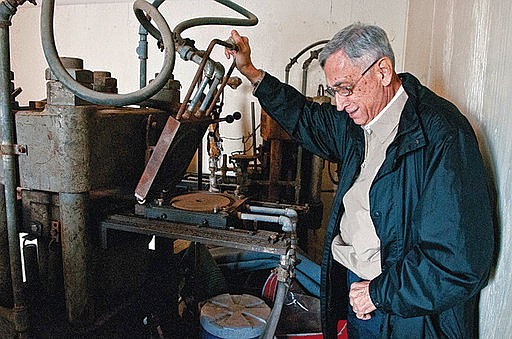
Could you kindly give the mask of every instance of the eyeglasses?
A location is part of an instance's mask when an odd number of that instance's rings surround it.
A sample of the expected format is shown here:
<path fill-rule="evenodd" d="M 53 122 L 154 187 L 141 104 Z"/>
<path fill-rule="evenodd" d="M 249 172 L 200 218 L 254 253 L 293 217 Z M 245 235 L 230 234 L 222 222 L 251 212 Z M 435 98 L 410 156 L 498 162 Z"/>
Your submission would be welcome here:
<path fill-rule="evenodd" d="M 351 95 L 353 94 L 353 90 L 356 86 L 357 84 L 363 77 L 381 58 L 380 58 L 376 60 L 362 72 L 358 80 L 352 84 L 350 85 L 342 86 L 339 84 L 335 84 L 333 87 L 326 85 L 325 91 L 330 95 L 334 97 L 335 97 L 336 93 L 346 97 Z"/>

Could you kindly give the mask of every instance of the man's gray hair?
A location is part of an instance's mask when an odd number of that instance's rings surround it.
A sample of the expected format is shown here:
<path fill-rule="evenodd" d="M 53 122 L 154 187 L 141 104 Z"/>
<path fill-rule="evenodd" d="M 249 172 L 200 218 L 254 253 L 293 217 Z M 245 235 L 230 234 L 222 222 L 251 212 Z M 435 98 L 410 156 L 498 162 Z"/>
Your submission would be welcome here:
<path fill-rule="evenodd" d="M 377 26 L 359 23 L 355 23 L 344 28 L 340 31 L 325 45 L 319 56 L 319 61 L 322 68 L 324 68 L 327 58 L 338 51 L 342 50 L 352 62 L 358 65 L 365 66 L 370 63 L 383 57 L 388 57 L 391 61 L 394 68 L 395 63 L 394 54 L 386 33 L 383 29 Z"/>

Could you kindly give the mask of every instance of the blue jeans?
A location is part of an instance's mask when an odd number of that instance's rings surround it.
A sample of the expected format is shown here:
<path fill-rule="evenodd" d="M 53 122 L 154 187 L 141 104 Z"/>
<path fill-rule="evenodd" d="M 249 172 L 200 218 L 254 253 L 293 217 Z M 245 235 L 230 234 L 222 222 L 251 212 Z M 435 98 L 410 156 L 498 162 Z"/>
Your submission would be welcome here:
<path fill-rule="evenodd" d="M 359 338 L 363 339 L 372 338 L 379 338 L 384 317 L 384 313 L 377 309 L 371 313 L 371 319 L 367 320 L 362 320 L 357 318 L 355 313 L 349 303 L 348 307 L 347 324 L 348 334 L 349 338 Z M 351 284 L 355 282 L 358 282 L 363 280 L 350 270 L 347 270 L 347 281 L 349 289 Z"/>

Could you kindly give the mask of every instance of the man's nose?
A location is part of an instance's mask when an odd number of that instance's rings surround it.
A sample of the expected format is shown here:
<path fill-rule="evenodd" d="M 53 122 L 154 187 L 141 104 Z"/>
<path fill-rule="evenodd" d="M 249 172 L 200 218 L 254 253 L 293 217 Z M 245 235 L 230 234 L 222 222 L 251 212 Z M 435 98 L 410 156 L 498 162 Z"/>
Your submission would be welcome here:
<path fill-rule="evenodd" d="M 338 111 L 343 111 L 349 104 L 349 98 L 346 96 L 341 95 L 337 93 L 336 94 L 335 98 L 336 102 L 336 106 Z"/>

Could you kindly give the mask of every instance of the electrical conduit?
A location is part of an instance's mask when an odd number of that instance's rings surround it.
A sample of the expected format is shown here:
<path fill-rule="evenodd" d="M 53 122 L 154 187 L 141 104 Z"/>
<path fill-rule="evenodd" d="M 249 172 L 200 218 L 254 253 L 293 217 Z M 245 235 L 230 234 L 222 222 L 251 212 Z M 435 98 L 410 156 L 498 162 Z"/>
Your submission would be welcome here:
<path fill-rule="evenodd" d="M 1 145 L 4 176 L 5 204 L 11 276 L 13 292 L 13 301 L 14 307 L 10 309 L 0 305 L 0 317 L 10 321 L 19 337 L 24 337 L 28 329 L 28 312 L 23 291 L 23 283 L 20 246 L 17 224 L 16 202 L 17 196 L 17 184 L 16 180 L 17 176 L 14 123 L 14 116 L 11 111 L 11 92 L 10 88 L 11 78 L 9 34 L 9 28 L 12 16 L 16 13 L 16 7 L 25 1 L 15 2 L 3 1 L 0 5 L 0 116 L 2 141 Z"/>

